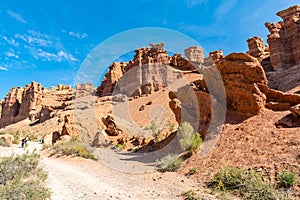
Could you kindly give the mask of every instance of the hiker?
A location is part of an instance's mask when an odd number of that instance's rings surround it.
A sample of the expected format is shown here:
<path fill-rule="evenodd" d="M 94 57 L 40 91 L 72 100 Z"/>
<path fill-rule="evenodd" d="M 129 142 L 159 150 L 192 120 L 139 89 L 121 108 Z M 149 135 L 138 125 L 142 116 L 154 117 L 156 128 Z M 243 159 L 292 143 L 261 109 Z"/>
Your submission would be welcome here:
<path fill-rule="evenodd" d="M 22 139 L 21 147 L 24 148 L 24 146 L 28 141 L 28 137 L 26 137 Z"/>

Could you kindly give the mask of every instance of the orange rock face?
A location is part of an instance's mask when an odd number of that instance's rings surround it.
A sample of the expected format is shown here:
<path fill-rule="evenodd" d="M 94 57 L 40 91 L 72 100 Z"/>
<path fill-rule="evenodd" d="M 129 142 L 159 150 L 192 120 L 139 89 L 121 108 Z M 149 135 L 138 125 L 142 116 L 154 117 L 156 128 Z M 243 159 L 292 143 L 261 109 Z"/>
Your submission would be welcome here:
<path fill-rule="evenodd" d="M 1 111 L 0 128 L 20 121 L 28 118 L 32 121 L 40 120 L 44 121 L 48 119 L 47 116 L 50 117 L 50 113 L 53 108 L 60 108 L 62 104 L 72 98 L 72 89 L 68 86 L 60 85 L 52 91 L 48 90 L 50 89 L 43 88 L 41 84 L 34 82 L 30 83 L 24 88 L 20 87 L 16 89 L 12 88 L 10 92 L 6 96 L 4 101 L 2 102 Z"/>
<path fill-rule="evenodd" d="M 259 89 L 256 84 L 256 82 L 267 86 L 267 80 L 263 69 L 258 60 L 246 54 L 242 53 L 232 53 L 217 63 L 217 67 L 219 70 L 223 80 L 226 92 L 227 104 L 227 108 L 231 110 L 246 114 L 254 115 L 259 113 L 264 107 L 266 101 L 266 97 Z"/>
<path fill-rule="evenodd" d="M 294 6 L 279 12 L 276 14 L 283 19 L 283 22 L 273 23 L 266 23 L 265 25 L 271 33 L 268 36 L 268 41 L 270 49 L 271 55 L 270 53 L 271 62 L 275 70 L 287 69 L 295 65 L 300 63 L 300 25 L 299 27 L 300 19 L 300 6 Z"/>

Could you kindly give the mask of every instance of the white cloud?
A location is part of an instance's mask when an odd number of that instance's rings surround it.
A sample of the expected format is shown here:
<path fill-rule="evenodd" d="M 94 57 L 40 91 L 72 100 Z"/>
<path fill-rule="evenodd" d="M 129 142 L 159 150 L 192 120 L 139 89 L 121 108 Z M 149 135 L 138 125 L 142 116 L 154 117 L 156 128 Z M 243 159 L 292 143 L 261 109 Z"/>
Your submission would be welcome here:
<path fill-rule="evenodd" d="M 16 47 L 20 44 L 17 42 L 17 40 L 16 42 L 14 38 L 10 39 L 5 36 L 1 36 L 3 40 L 5 40 L 7 43 Z"/>
<path fill-rule="evenodd" d="M 16 13 L 11 10 L 7 10 L 7 14 L 11 17 L 18 21 L 22 23 L 27 24 L 27 23 L 22 17 L 20 14 Z"/>
<path fill-rule="evenodd" d="M 82 33 L 76 32 L 78 33 L 73 32 L 69 32 L 69 35 L 78 39 L 83 39 L 87 38 L 88 34 L 86 33 Z"/>
<path fill-rule="evenodd" d="M 45 61 L 52 62 L 50 61 L 60 62 L 67 61 L 71 61 L 75 62 L 80 61 L 71 54 L 63 51 L 60 51 L 56 53 L 52 53 L 45 51 L 41 49 L 32 49 L 32 54 L 35 59 Z"/>
<path fill-rule="evenodd" d="M 1 67 L 0 65 L 0 71 L 8 71 L 8 69 L 4 67 Z"/>
<path fill-rule="evenodd" d="M 185 4 L 186 4 L 188 8 L 193 7 L 197 5 L 199 5 L 203 4 L 206 0 L 185 0 Z"/>
<path fill-rule="evenodd" d="M 63 60 L 75 61 L 79 61 L 79 60 L 69 53 L 67 53 L 63 51 L 59 51 L 57 55 L 57 59 L 59 63 L 60 62 Z"/>
<path fill-rule="evenodd" d="M 30 30 L 27 32 L 30 34 L 15 34 L 14 38 L 22 40 L 24 41 L 30 45 L 36 45 L 45 47 L 49 46 L 53 44 L 48 35 L 44 34 L 41 33 L 36 31 Z"/>
<path fill-rule="evenodd" d="M 20 57 L 13 52 L 11 51 L 8 52 L 5 52 L 4 54 L 9 57 L 17 58 L 17 59 Z"/>

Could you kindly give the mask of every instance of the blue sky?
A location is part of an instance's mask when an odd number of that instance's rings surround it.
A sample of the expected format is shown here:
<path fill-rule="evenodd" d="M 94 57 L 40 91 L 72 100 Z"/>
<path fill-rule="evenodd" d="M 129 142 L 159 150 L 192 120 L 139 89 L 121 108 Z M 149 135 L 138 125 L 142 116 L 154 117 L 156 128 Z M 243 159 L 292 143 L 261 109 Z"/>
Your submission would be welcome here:
<path fill-rule="evenodd" d="M 266 40 L 268 32 L 264 25 L 265 22 L 276 22 L 280 20 L 275 13 L 296 4 L 300 0 L 270 0 L 262 1 L 254 0 L 250 1 L 226 0 L 162 0 L 158 1 L 150 0 L 97 1 L 93 0 L 53 0 L 49 1 L 31 0 L 0 0 L 0 98 L 4 98 L 5 94 L 13 87 L 24 86 L 32 81 L 40 82 L 47 87 L 61 83 L 72 85 L 81 64 L 90 52 L 99 44 L 111 36 L 130 29 L 146 27 L 158 27 L 171 29 L 185 34 L 198 42 L 207 52 L 222 49 L 226 55 L 231 52 L 243 52 L 247 50 L 247 38 L 257 35 Z"/>

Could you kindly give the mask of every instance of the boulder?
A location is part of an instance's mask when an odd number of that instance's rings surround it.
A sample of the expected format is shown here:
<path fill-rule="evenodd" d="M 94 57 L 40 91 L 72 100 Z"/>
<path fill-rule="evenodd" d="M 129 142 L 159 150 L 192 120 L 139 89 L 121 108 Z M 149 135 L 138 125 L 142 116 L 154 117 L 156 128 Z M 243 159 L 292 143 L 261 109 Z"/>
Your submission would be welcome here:
<path fill-rule="evenodd" d="M 221 74 L 226 92 L 227 104 L 228 109 L 242 114 L 251 115 L 255 115 L 262 111 L 266 102 L 266 97 L 260 90 L 257 86 L 257 82 L 263 85 L 267 85 L 267 80 L 263 69 L 259 61 L 253 57 L 249 55 L 242 53 L 232 53 L 221 60 L 217 63 L 217 67 Z"/>
<path fill-rule="evenodd" d="M 106 127 L 106 133 L 110 136 L 117 136 L 122 133 L 122 130 L 117 127 L 115 120 L 112 116 L 108 115 L 110 116 L 105 117 L 107 118 L 102 118 L 102 120 L 104 124 Z"/>
<path fill-rule="evenodd" d="M 300 104 L 298 104 L 290 108 L 290 110 L 293 116 L 297 118 L 300 118 Z"/>

